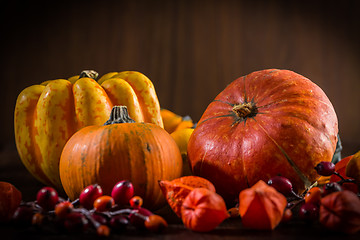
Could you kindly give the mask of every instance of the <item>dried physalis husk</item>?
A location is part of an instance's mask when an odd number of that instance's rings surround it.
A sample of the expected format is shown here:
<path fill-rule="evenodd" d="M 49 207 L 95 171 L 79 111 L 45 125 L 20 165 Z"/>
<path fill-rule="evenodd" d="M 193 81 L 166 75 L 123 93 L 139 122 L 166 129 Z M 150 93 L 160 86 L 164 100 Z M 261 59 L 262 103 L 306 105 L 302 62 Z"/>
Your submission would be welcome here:
<path fill-rule="evenodd" d="M 164 180 L 160 181 L 159 182 L 160 188 L 168 203 L 171 208 L 178 217 L 181 218 L 181 207 L 183 202 L 187 196 L 194 188 L 187 186 L 183 184 L 175 183 L 175 184 L 170 181 Z"/>
<path fill-rule="evenodd" d="M 172 180 L 171 182 L 175 184 L 183 184 L 190 187 L 195 188 L 205 188 L 210 190 L 211 191 L 216 192 L 214 185 L 208 180 L 204 178 L 197 176 L 182 176 L 182 177 Z"/>
<path fill-rule="evenodd" d="M 346 166 L 346 170 L 345 172 L 346 176 L 355 179 L 359 184 L 360 182 L 360 151 L 357 152 L 357 153 L 353 155 L 353 156 L 349 161 Z"/>
<path fill-rule="evenodd" d="M 169 205 L 179 218 L 181 218 L 181 207 L 183 202 L 187 196 L 193 189 L 198 188 L 205 188 L 215 193 L 215 188 L 213 184 L 209 181 L 201 177 L 195 176 L 185 176 L 178 178 L 171 181 L 163 180 L 159 181 L 159 186 Z"/>
<path fill-rule="evenodd" d="M 20 191 L 13 185 L 11 183 L 0 181 L 0 222 L 5 222 L 10 220 L 17 207 L 20 205 L 22 199 L 22 195 Z"/>
<path fill-rule="evenodd" d="M 287 204 L 287 199 L 280 193 L 272 187 L 268 185 L 261 180 L 254 185 L 250 188 L 241 191 L 239 197 L 239 212 L 242 219 L 242 224 L 246 227 L 256 229 L 274 229 L 280 222 Z"/>
<path fill-rule="evenodd" d="M 335 192 L 330 194 L 326 196 L 321 199 L 320 212 L 320 216 L 319 220 L 321 224 L 330 229 L 337 231 L 345 232 L 350 234 L 358 232 L 360 229 L 360 200 L 358 196 L 351 191 L 345 190 L 343 191 Z"/>
<path fill-rule="evenodd" d="M 227 211 L 226 205 L 222 197 L 214 192 L 209 190 L 205 188 L 194 188 L 188 195 L 185 199 L 181 207 L 181 212 L 182 220 L 186 228 L 199 232 L 206 232 L 210 231 L 214 229 L 222 222 L 229 217 L 229 213 Z"/>

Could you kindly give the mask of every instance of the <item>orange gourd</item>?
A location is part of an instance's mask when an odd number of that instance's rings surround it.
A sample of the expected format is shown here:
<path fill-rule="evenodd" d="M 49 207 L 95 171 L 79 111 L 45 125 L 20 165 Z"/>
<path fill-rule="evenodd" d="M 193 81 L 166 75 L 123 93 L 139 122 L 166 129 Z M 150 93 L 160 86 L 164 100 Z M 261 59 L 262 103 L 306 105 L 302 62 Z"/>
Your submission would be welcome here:
<path fill-rule="evenodd" d="M 112 111 L 109 121 L 103 126 L 89 126 L 80 130 L 73 135 L 66 144 L 61 155 L 59 168 L 61 181 L 64 189 L 69 198 L 73 200 L 77 198 L 82 190 L 89 185 L 97 183 L 102 187 L 104 194 L 109 195 L 115 183 L 121 180 L 126 179 L 130 180 L 134 186 L 134 194 L 143 198 L 145 207 L 152 209 L 156 209 L 160 207 L 165 203 L 165 199 L 158 185 L 158 180 L 172 180 L 181 176 L 182 170 L 182 160 L 180 152 L 175 142 L 170 135 L 162 128 L 154 124 L 148 123 L 136 123 L 129 117 L 125 106 L 115 106 Z"/>

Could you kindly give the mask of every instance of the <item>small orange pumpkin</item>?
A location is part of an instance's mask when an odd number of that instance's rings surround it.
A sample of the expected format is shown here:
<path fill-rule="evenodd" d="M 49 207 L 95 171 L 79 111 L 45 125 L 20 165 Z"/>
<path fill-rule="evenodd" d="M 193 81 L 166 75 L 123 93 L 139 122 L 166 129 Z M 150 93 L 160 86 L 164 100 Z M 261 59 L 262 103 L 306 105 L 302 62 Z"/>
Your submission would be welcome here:
<path fill-rule="evenodd" d="M 80 130 L 73 135 L 66 144 L 61 155 L 59 168 L 60 170 L 60 178 L 64 189 L 69 198 L 73 200 L 77 198 L 82 190 L 88 185 L 96 183 L 102 186 L 104 194 L 110 194 L 115 183 L 121 180 L 126 179 L 130 180 L 134 186 L 135 194 L 141 196 L 144 200 L 144 206 L 151 209 L 156 209 L 162 206 L 166 202 L 158 185 L 158 180 L 171 180 L 180 177 L 182 172 L 182 160 L 181 155 L 176 143 L 168 133 L 162 128 L 154 124 L 148 123 L 135 123 L 128 115 L 126 106 L 115 106 L 112 110 L 110 118 L 103 126 L 89 126 Z"/>

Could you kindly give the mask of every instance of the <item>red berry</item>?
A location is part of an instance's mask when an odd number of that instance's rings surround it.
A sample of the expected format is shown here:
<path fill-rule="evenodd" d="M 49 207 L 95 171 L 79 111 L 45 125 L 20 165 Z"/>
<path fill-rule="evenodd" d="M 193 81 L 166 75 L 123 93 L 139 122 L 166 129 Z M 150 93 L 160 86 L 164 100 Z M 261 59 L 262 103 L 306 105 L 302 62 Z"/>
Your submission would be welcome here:
<path fill-rule="evenodd" d="M 22 225 L 30 225 L 32 221 L 32 216 L 33 218 L 34 213 L 32 208 L 28 206 L 19 206 L 15 211 L 12 217 L 12 220 L 16 222 L 17 224 Z"/>
<path fill-rule="evenodd" d="M 94 205 L 93 205 L 95 210 L 99 212 L 107 211 L 111 209 L 114 205 L 115 203 L 112 197 L 104 195 L 98 198 L 94 201 Z"/>
<path fill-rule="evenodd" d="M 110 234 L 110 228 L 108 226 L 104 225 L 101 225 L 96 229 L 98 236 L 103 237 L 108 237 Z"/>
<path fill-rule="evenodd" d="M 319 216 L 319 206 L 315 204 L 311 203 L 306 203 L 302 205 L 299 210 L 299 218 L 306 221 L 314 221 L 318 220 Z"/>
<path fill-rule="evenodd" d="M 158 233 L 162 231 L 163 231 L 163 229 L 167 228 L 168 225 L 165 219 L 158 215 L 151 215 L 147 217 L 144 223 L 145 227 L 152 232 Z"/>
<path fill-rule="evenodd" d="M 41 226 L 42 222 L 43 224 L 44 218 L 45 216 L 41 213 L 35 213 L 32 218 L 32 225 L 39 226 Z"/>
<path fill-rule="evenodd" d="M 331 176 L 335 171 L 335 164 L 334 164 L 331 162 L 323 162 L 325 161 L 318 163 L 315 167 L 315 169 L 319 175 L 324 176 Z"/>
<path fill-rule="evenodd" d="M 145 228 L 145 224 L 144 226 L 145 220 L 150 216 L 154 214 L 148 210 L 144 208 L 139 207 L 139 208 L 133 210 L 129 215 L 129 219 L 131 224 L 137 228 Z"/>
<path fill-rule="evenodd" d="M 325 196 L 331 193 L 339 191 L 342 191 L 342 187 L 336 182 L 329 182 L 331 183 L 326 183 L 323 187 L 322 192 L 322 196 Z"/>
<path fill-rule="evenodd" d="M 59 218 L 63 219 L 72 211 L 73 207 L 72 203 L 68 201 L 65 201 L 60 203 L 55 206 L 55 213 Z"/>
<path fill-rule="evenodd" d="M 232 218 L 236 218 L 240 216 L 239 213 L 239 208 L 237 207 L 233 207 L 229 209 L 228 208 L 228 213 L 231 219 Z"/>
<path fill-rule="evenodd" d="M 292 196 L 294 192 L 293 193 L 293 188 L 292 184 L 289 179 L 286 178 L 282 176 L 275 176 L 270 179 L 269 179 L 267 183 L 271 186 L 274 187 L 277 191 L 281 193 L 285 196 Z"/>
<path fill-rule="evenodd" d="M 107 225 L 108 222 L 106 218 L 103 216 L 95 212 L 91 214 L 91 216 L 93 219 L 94 220 L 100 224 L 103 225 Z"/>
<path fill-rule="evenodd" d="M 79 199 L 80 204 L 85 208 L 88 209 L 92 209 L 95 200 L 103 195 L 103 192 L 101 187 L 97 184 L 93 184 L 93 185 L 88 186 L 85 188 L 83 190 L 80 194 Z"/>
<path fill-rule="evenodd" d="M 58 194 L 55 189 L 54 189 L 50 187 L 44 187 L 40 189 L 37 194 L 37 204 L 43 208 L 45 210 L 53 210 L 59 200 Z"/>
<path fill-rule="evenodd" d="M 281 222 L 288 222 L 292 219 L 293 215 L 293 214 L 292 210 L 291 210 L 287 208 L 284 210 L 283 216 L 281 220 Z"/>
<path fill-rule="evenodd" d="M 89 225 L 89 221 L 88 220 L 83 214 L 77 212 L 73 212 L 69 214 L 68 214 L 64 222 L 64 226 L 67 231 L 72 233 L 77 232 L 83 232 L 87 229 Z"/>
<path fill-rule="evenodd" d="M 128 224 L 129 224 L 129 220 L 125 217 L 121 215 L 117 215 L 113 217 L 112 217 L 109 223 L 110 226 L 114 231 L 119 232 L 125 230 Z"/>
<path fill-rule="evenodd" d="M 141 207 L 143 203 L 143 199 L 139 196 L 135 196 L 131 198 L 129 202 L 131 207 L 136 208 L 137 208 Z"/>
<path fill-rule="evenodd" d="M 134 193 L 134 188 L 131 182 L 127 180 L 122 180 L 124 181 L 121 181 L 116 184 L 115 185 L 112 190 L 111 195 L 114 200 L 116 204 L 120 205 L 124 205 L 129 204 L 129 200 L 133 197 Z"/>

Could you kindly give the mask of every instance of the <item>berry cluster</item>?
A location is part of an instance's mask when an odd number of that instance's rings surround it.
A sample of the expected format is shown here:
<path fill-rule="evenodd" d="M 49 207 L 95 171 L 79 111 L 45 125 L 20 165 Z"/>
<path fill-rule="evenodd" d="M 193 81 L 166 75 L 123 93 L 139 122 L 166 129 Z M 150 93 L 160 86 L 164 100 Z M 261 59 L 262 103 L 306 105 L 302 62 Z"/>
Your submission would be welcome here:
<path fill-rule="evenodd" d="M 110 231 L 119 232 L 125 230 L 128 226 L 132 226 L 138 229 L 146 229 L 153 232 L 159 232 L 167 226 L 167 222 L 160 216 L 154 214 L 150 211 L 142 206 L 143 202 L 142 198 L 138 196 L 134 196 L 134 188 L 130 181 L 124 180 L 115 184 L 113 188 L 110 196 L 104 195 L 101 186 L 97 184 L 90 185 L 83 189 L 78 199 L 72 202 L 62 199 L 54 189 L 50 187 L 44 187 L 38 191 L 35 202 L 22 202 L 13 215 L 13 220 L 18 224 L 32 224 L 39 227 L 43 226 L 47 223 L 54 223 L 59 230 L 71 233 L 78 232 L 85 232 L 94 229 L 99 236 L 109 236 Z"/>
<path fill-rule="evenodd" d="M 345 179 L 342 175 L 335 171 L 335 165 L 331 162 L 320 162 L 315 168 L 315 169 L 319 175 L 328 177 L 332 175 L 338 176 L 341 180 L 337 182 L 328 182 L 323 185 L 314 185 L 307 189 L 303 194 L 299 195 L 294 192 L 292 184 L 289 179 L 282 176 L 275 176 L 268 180 L 268 184 L 274 187 L 278 191 L 284 195 L 288 200 L 288 205 L 284 213 L 283 221 L 287 221 L 291 219 L 293 215 L 293 210 L 298 206 L 298 216 L 301 220 L 310 221 L 315 221 L 319 219 L 319 212 L 321 199 L 329 194 L 347 189 L 357 193 L 358 194 L 358 190 L 354 179 Z M 356 189 L 350 187 L 346 184 L 349 184 L 356 188 Z"/>

